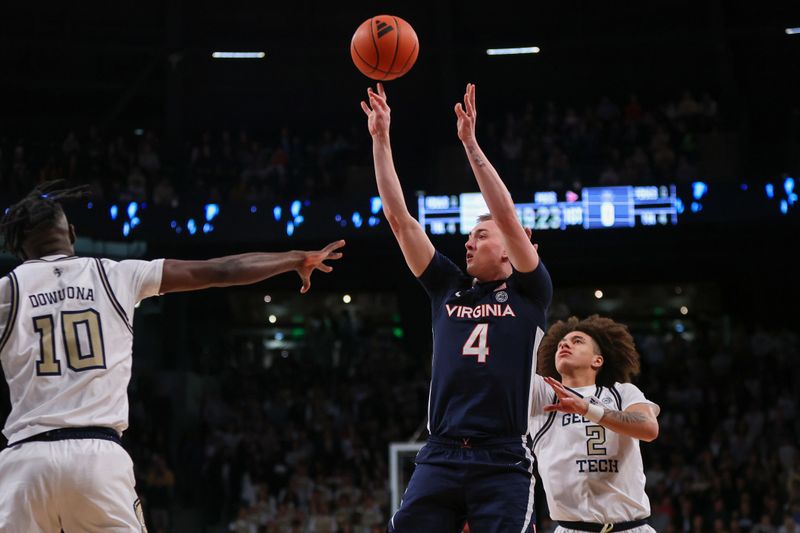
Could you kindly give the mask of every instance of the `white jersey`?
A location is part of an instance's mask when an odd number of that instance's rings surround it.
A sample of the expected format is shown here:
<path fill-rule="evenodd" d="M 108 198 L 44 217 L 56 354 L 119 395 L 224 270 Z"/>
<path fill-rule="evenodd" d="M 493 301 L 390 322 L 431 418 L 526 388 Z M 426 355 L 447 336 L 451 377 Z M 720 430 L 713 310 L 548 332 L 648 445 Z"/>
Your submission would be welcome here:
<path fill-rule="evenodd" d="M 140 300 L 158 294 L 164 260 L 146 261 L 134 260 L 116 261 L 62 255 L 27 261 L 0 280 L 0 360 L 9 387 L 12 408 L 3 432 L 10 443 L 56 428 L 96 426 L 113 428 L 121 435 L 128 425 L 127 387 L 131 376 L 132 356 L 132 319 L 134 307 Z"/>
<path fill-rule="evenodd" d="M 538 374 L 535 385 L 535 407 L 531 421 L 533 448 L 544 487 L 551 519 L 565 521 L 587 522 L 603 524 L 631 521 L 650 517 L 650 503 L 645 491 L 645 477 L 638 439 L 619 434 L 592 422 L 580 415 L 557 412 L 545 413 L 542 406 L 555 403 L 555 393 Z M 657 405 L 647 400 L 641 390 L 631 383 L 615 383 L 612 387 L 592 386 L 570 389 L 584 397 L 594 396 L 604 408 L 622 411 L 634 404 L 649 403 L 657 415 L 660 409 Z"/>

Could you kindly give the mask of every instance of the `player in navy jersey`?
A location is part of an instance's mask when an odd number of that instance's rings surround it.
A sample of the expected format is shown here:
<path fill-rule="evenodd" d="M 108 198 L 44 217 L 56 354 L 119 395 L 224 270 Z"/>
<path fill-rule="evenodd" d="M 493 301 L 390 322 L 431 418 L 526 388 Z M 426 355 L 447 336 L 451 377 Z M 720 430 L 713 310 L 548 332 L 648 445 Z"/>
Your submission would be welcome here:
<path fill-rule="evenodd" d="M 391 113 L 381 83 L 376 90 L 368 89 L 369 104 L 361 102 L 372 138 L 376 179 L 385 214 L 408 265 L 430 297 L 434 340 L 428 421 L 429 441 L 416 457 L 416 467 L 397 513 L 390 519 L 389 531 L 400 533 L 444 533 L 461 531 L 466 521 L 473 533 L 534 531 L 532 457 L 526 446 L 537 345 L 544 333 L 546 314 L 553 293 L 550 277 L 530 239 L 530 231 L 522 227 L 509 192 L 479 146 L 475 134 L 476 113 L 474 84 L 468 84 L 463 104 L 456 104 L 457 130 L 490 213 L 480 218 L 466 242 L 466 273 L 436 250 L 417 220 L 409 213 L 392 159 L 389 130 Z"/>

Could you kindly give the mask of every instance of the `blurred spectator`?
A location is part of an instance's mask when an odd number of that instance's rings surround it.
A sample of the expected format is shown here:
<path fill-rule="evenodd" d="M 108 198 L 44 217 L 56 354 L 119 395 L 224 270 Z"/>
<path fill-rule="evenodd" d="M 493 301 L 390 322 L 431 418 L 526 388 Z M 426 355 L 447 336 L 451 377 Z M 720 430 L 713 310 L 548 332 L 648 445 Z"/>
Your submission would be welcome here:
<path fill-rule="evenodd" d="M 170 523 L 169 517 L 171 512 L 173 494 L 175 483 L 175 477 L 172 471 L 168 466 L 163 456 L 157 453 L 153 457 L 146 474 L 145 494 L 150 516 L 150 529 L 156 533 L 165 533 L 169 531 Z"/>
<path fill-rule="evenodd" d="M 57 178 L 90 184 L 104 201 L 151 201 L 157 205 L 176 205 L 182 201 L 255 202 L 297 198 L 337 197 L 348 193 L 350 167 L 371 168 L 370 151 L 357 148 L 362 129 L 349 127 L 299 133 L 284 125 L 273 133 L 254 135 L 242 128 L 235 137 L 230 130 L 206 131 L 190 142 L 186 154 L 162 154 L 157 131 L 149 129 L 122 134 L 89 126 L 87 130 L 69 129 L 64 139 L 45 141 L 46 149 L 30 153 L 21 139 L 0 151 L 0 180 L 12 195 L 30 188 L 34 181 Z M 686 182 L 696 179 L 698 165 L 703 161 L 698 135 L 715 130 L 720 116 L 717 101 L 707 92 L 699 102 L 688 90 L 677 101 L 658 106 L 646 106 L 632 93 L 622 108 L 610 97 L 604 96 L 594 106 L 560 106 L 549 100 L 542 109 L 527 101 L 519 111 L 509 109 L 501 126 L 491 122 L 483 124 L 487 152 L 514 189 L 562 189 L 589 185 L 638 184 Z"/>

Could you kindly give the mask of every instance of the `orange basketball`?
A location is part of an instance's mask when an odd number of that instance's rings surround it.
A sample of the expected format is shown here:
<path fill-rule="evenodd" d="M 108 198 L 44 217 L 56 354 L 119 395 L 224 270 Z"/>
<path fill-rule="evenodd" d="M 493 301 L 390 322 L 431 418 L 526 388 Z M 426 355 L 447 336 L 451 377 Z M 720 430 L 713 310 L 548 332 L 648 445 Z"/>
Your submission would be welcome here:
<path fill-rule="evenodd" d="M 378 15 L 363 22 L 356 30 L 351 41 L 351 56 L 355 65 L 363 74 L 372 79 L 384 81 L 397 78 L 407 73 L 415 63 L 418 55 L 419 48 L 417 35 L 413 28 L 402 18 L 390 15 Z"/>

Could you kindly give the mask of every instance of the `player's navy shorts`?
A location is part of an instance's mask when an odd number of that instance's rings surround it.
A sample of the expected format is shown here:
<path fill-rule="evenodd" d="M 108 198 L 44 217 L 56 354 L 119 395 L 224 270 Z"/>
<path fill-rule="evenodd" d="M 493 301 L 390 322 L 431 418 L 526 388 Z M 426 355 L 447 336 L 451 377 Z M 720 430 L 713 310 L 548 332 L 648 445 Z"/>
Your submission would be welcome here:
<path fill-rule="evenodd" d="M 391 519 L 387 529 L 391 533 L 460 533 L 466 522 L 471 533 L 535 533 L 534 501 L 534 479 L 532 475 L 532 456 L 523 437 L 476 440 L 454 439 L 430 436 L 427 443 L 416 456 L 416 466 L 402 500 L 400 508 Z"/>

